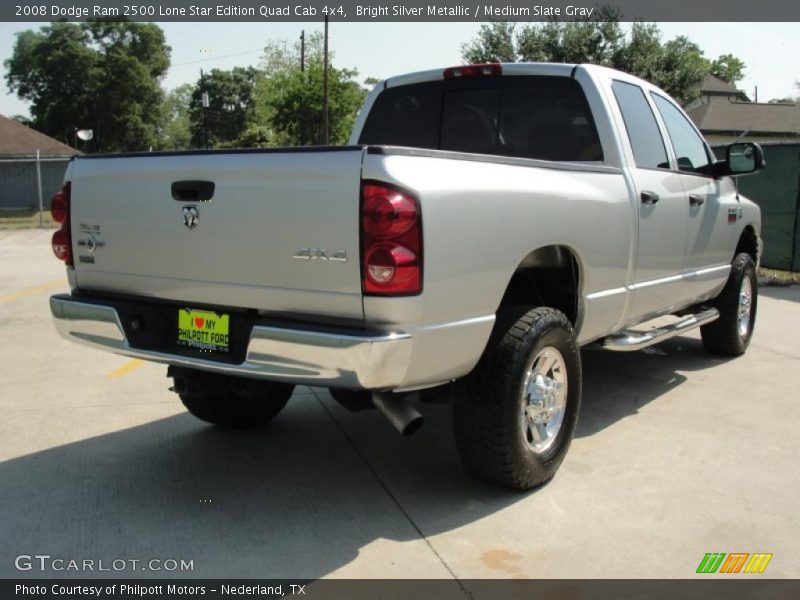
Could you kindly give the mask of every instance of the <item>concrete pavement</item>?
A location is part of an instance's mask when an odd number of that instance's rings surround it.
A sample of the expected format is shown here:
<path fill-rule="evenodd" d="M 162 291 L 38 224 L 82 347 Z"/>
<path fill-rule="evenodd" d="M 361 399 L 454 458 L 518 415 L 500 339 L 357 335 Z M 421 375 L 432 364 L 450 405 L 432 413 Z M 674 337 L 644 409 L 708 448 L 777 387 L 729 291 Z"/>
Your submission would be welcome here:
<path fill-rule="evenodd" d="M 585 397 L 576 438 L 557 477 L 542 489 L 525 495 L 498 489 L 470 478 L 459 465 L 452 438 L 449 405 L 422 405 L 428 420 L 422 431 L 411 439 L 401 439 L 376 411 L 348 414 L 321 389 L 299 388 L 283 413 L 263 431 L 223 432 L 192 418 L 169 390 L 164 367 L 79 347 L 59 339 L 50 322 L 47 298 L 67 286 L 62 267 L 49 250 L 50 231 L 0 232 L 0 413 L 0 577 L 94 576 L 90 573 L 17 571 L 13 560 L 20 554 L 45 554 L 66 559 L 193 560 L 193 571 L 151 572 L 131 569 L 95 575 L 135 577 L 444 578 L 584 577 L 689 578 L 706 552 L 773 552 L 765 577 L 800 577 L 800 477 L 800 288 L 762 288 L 754 341 L 745 357 L 725 361 L 705 355 L 695 332 L 637 354 L 584 351 Z"/>

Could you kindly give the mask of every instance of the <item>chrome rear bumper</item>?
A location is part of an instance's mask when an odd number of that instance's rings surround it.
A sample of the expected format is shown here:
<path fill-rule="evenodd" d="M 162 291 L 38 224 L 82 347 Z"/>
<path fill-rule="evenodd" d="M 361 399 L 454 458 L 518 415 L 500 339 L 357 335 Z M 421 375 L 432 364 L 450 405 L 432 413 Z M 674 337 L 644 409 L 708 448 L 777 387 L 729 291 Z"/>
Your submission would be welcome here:
<path fill-rule="evenodd" d="M 259 325 L 254 326 L 248 343 L 245 360 L 238 364 L 234 364 L 131 347 L 117 311 L 112 305 L 85 302 L 67 295 L 55 295 L 50 298 L 50 307 L 58 333 L 67 340 L 119 354 L 151 361 L 243 376 L 317 386 L 374 389 L 393 389 L 403 382 L 410 362 L 412 339 L 408 333 L 388 333 L 373 334 L 357 332 L 337 333 Z"/>

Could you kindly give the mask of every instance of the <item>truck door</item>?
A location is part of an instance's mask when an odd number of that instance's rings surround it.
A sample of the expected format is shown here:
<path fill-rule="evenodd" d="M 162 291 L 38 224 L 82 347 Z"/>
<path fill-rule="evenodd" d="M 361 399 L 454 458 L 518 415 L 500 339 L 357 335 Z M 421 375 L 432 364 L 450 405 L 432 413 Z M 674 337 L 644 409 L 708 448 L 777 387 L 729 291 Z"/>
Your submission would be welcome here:
<path fill-rule="evenodd" d="M 684 279 L 687 287 L 687 298 L 699 297 L 713 290 L 727 278 L 732 256 L 732 249 L 736 247 L 739 228 L 736 226 L 740 210 L 735 188 L 730 178 L 717 179 L 704 172 L 714 159 L 700 134 L 680 109 L 664 96 L 652 92 L 652 97 L 666 127 L 674 152 L 689 211 L 689 216 Z"/>
<path fill-rule="evenodd" d="M 629 286 L 633 293 L 628 317 L 635 319 L 666 312 L 684 296 L 682 278 L 687 240 L 688 208 L 680 174 L 671 170 L 667 150 L 651 106 L 642 88 L 637 85 L 621 81 L 613 81 L 612 88 L 623 119 L 632 154 L 629 158 L 636 193 L 638 216 L 638 243 L 633 280 Z"/>

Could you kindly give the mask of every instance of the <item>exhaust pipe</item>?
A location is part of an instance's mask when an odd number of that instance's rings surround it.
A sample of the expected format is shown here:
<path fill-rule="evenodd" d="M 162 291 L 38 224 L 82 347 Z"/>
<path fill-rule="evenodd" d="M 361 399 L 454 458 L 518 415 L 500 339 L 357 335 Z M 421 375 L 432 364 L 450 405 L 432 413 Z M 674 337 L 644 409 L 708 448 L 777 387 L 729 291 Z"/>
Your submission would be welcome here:
<path fill-rule="evenodd" d="M 403 437 L 408 437 L 420 429 L 424 423 L 424 418 L 411 404 L 409 400 L 410 395 L 405 395 L 382 392 L 373 392 L 372 399 L 374 404 L 397 430 Z"/>

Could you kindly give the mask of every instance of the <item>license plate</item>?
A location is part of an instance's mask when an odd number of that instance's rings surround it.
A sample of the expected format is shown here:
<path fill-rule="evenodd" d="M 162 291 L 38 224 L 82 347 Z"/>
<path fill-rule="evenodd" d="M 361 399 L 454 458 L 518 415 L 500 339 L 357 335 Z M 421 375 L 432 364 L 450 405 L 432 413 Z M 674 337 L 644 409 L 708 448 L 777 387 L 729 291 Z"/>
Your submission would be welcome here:
<path fill-rule="evenodd" d="M 229 330 L 230 322 L 229 315 L 219 314 L 213 312 L 188 309 L 178 309 L 178 329 L 177 344 L 202 351 L 229 352 Z"/>

